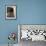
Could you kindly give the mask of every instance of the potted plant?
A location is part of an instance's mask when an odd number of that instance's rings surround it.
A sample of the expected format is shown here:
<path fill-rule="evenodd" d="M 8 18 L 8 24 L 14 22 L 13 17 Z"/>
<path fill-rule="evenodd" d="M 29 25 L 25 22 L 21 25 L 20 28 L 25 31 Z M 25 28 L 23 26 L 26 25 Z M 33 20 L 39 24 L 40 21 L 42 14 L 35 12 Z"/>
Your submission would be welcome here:
<path fill-rule="evenodd" d="M 14 42 L 16 38 L 16 34 L 13 32 L 9 34 L 8 39 L 9 41 L 13 41 L 11 43 L 12 45 L 13 43 Z M 9 46 L 10 43 L 8 42 L 8 46 Z"/>

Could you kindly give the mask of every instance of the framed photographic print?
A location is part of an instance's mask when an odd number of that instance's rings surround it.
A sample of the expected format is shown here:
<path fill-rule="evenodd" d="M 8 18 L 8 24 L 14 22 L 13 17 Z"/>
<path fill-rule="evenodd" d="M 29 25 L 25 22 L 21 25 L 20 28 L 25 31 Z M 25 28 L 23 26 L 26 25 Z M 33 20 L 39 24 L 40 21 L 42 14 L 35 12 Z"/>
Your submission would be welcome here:
<path fill-rule="evenodd" d="M 6 19 L 16 19 L 16 5 L 6 5 L 6 17 L 5 15 Z"/>

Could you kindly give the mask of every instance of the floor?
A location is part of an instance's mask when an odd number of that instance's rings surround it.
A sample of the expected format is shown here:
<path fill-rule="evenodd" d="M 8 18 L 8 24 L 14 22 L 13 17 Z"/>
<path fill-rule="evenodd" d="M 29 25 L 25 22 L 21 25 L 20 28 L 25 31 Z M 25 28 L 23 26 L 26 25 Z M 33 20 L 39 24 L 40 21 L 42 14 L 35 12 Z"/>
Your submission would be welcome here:
<path fill-rule="evenodd" d="M 0 46 L 8 46 L 8 44 L 0 44 Z M 9 45 L 12 46 L 18 46 L 18 44 L 13 44 L 15 45 Z"/>
<path fill-rule="evenodd" d="M 20 45 L 21 46 L 46 46 L 46 42 L 44 41 L 36 41 L 32 42 L 31 40 L 25 41 L 26 40 L 21 40 Z"/>
<path fill-rule="evenodd" d="M 46 46 L 46 42 L 44 41 L 36 41 L 32 42 L 31 40 L 25 41 L 27 40 L 21 40 L 19 44 L 20 45 L 16 44 L 12 45 L 15 46 Z M 8 46 L 8 44 L 0 44 L 0 46 Z M 10 46 L 11 46 L 11 45 L 10 44 Z"/>

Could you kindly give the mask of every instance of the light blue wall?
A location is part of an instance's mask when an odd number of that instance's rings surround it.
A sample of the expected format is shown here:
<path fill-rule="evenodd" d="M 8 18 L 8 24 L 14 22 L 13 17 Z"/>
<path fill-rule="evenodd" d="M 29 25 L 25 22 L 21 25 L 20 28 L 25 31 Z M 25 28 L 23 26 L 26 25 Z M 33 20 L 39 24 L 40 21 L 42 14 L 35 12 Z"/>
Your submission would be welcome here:
<path fill-rule="evenodd" d="M 23 1 L 20 5 L 22 6 L 20 6 L 21 12 L 20 10 L 21 14 L 20 23 L 23 24 L 46 24 L 46 0 L 25 0 L 27 1 Z"/>
<path fill-rule="evenodd" d="M 20 24 L 46 24 L 46 0 L 0 0 L 0 44 L 3 43 L 8 43 L 8 41 L 7 37 L 10 31 L 11 32 L 16 32 L 17 35 L 18 30 L 17 29 L 17 25 Z M 5 5 L 7 5 L 8 4 L 16 4 L 17 8 L 17 19 L 15 20 L 5 20 Z M 17 43 L 17 40 L 16 41 Z"/>

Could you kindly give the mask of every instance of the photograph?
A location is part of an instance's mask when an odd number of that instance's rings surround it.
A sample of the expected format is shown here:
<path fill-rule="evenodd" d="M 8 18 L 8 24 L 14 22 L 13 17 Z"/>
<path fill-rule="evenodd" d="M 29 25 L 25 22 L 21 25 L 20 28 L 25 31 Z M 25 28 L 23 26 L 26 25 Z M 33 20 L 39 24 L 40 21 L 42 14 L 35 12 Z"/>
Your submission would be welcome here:
<path fill-rule="evenodd" d="M 6 19 L 16 19 L 16 5 L 9 5 L 7 6 L 6 4 Z"/>

